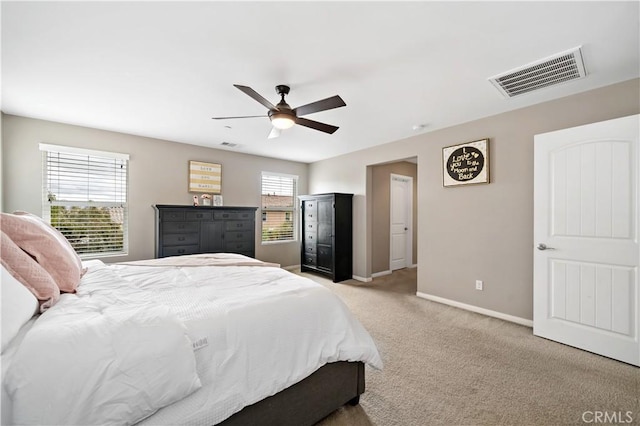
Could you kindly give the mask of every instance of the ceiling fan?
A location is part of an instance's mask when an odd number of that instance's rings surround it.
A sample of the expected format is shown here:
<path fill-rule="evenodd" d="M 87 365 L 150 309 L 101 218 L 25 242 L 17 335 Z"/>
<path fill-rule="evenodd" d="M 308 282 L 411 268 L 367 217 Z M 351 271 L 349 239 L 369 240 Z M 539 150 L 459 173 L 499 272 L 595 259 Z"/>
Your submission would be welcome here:
<path fill-rule="evenodd" d="M 331 97 L 294 108 L 292 109 L 285 101 L 285 96 L 290 92 L 290 87 L 285 85 L 276 85 L 276 93 L 281 96 L 280 102 L 275 106 L 250 87 L 234 84 L 234 86 L 264 106 L 269 109 L 267 115 L 271 121 L 273 128 L 268 137 L 269 139 L 279 137 L 281 130 L 287 129 L 296 124 L 327 133 L 333 134 L 339 127 L 300 117 L 310 114 L 341 107 L 346 106 L 346 104 L 338 95 Z M 264 115 L 256 116 L 216 117 L 212 118 L 216 120 L 247 118 L 264 117 Z"/>

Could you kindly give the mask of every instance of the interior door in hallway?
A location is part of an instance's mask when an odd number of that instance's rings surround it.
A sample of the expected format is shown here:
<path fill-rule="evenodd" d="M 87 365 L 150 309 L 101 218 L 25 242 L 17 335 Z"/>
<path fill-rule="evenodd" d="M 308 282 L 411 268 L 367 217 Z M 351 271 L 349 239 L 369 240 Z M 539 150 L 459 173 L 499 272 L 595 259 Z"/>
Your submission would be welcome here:
<path fill-rule="evenodd" d="M 535 136 L 534 197 L 534 328 L 534 334 L 635 365 L 640 365 L 640 328 L 638 272 L 640 257 L 638 234 L 640 219 L 638 214 L 639 188 L 639 116 L 635 115 Z"/>
<path fill-rule="evenodd" d="M 412 265 L 412 227 L 413 177 L 391 174 L 390 195 L 390 267 L 392 271 L 410 266 Z"/>

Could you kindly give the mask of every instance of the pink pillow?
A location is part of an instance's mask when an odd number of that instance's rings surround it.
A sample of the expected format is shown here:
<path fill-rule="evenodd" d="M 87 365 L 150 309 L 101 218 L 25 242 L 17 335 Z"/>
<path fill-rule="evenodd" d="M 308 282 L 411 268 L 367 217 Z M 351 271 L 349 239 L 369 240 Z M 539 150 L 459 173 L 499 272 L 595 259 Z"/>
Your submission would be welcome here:
<path fill-rule="evenodd" d="M 19 247 L 38 262 L 49 274 L 62 292 L 75 292 L 83 272 L 80 258 L 65 237 L 57 230 L 37 216 L 24 212 L 16 212 L 16 214 L 0 213 L 0 227 Z"/>
<path fill-rule="evenodd" d="M 43 267 L 39 264 L 10 239 L 4 232 L 0 231 L 0 235 L 1 245 L 0 249 L 1 256 L 0 260 L 2 265 L 8 272 L 32 292 L 40 302 L 40 311 L 43 312 L 57 302 L 60 296 L 60 291 L 56 283 Z"/>

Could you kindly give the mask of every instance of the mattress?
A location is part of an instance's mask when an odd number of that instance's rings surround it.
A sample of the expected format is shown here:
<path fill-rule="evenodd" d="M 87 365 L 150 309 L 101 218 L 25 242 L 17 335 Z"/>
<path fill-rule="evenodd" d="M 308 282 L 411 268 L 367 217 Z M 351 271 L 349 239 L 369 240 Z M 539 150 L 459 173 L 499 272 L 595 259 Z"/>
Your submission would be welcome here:
<path fill-rule="evenodd" d="M 98 261 L 85 262 L 88 269 L 76 293 L 63 295 L 60 301 L 36 320 L 12 354 L 3 385 L 11 396 L 10 409 L 15 423 L 78 424 L 173 424 L 210 425 L 218 423 L 245 407 L 274 394 L 302 380 L 326 363 L 338 361 L 361 361 L 375 368 L 382 368 L 382 362 L 372 338 L 339 298 L 325 287 L 275 266 L 238 255 L 217 255 L 217 259 L 197 256 L 183 256 L 172 265 L 169 257 L 148 262 L 108 265 Z"/>

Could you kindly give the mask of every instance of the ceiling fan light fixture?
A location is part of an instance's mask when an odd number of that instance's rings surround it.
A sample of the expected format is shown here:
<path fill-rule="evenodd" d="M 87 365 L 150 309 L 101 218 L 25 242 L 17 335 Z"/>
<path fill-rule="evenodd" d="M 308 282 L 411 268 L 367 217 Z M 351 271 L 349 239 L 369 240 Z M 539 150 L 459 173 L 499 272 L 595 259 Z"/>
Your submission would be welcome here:
<path fill-rule="evenodd" d="M 291 128 L 295 123 L 294 119 L 291 115 L 283 113 L 275 113 L 270 116 L 270 118 L 273 126 L 278 129 L 282 130 Z"/>

